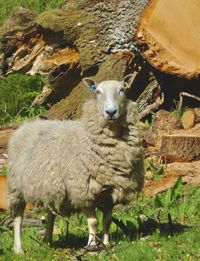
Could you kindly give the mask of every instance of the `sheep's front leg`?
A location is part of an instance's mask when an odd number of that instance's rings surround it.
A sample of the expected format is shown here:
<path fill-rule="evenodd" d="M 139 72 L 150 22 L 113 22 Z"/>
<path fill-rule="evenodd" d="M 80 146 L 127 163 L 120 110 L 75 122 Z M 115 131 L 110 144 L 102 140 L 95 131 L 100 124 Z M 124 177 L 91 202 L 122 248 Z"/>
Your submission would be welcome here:
<path fill-rule="evenodd" d="M 23 216 L 25 205 L 23 206 L 17 210 L 14 220 L 14 252 L 17 254 L 22 254 L 24 253 L 21 242 L 21 231 Z"/>
<path fill-rule="evenodd" d="M 110 209 L 103 210 L 103 235 L 102 240 L 104 245 L 109 245 L 109 230 L 111 222 L 112 216 L 112 208 Z"/>
<path fill-rule="evenodd" d="M 55 216 L 49 209 L 47 212 L 47 220 L 46 231 L 44 239 L 45 242 L 51 244 L 52 242 L 53 228 L 54 226 Z"/>
<path fill-rule="evenodd" d="M 87 218 L 89 234 L 88 242 L 87 246 L 89 247 L 90 246 L 96 246 L 97 243 L 96 238 L 98 224 L 98 220 L 96 216 L 96 213 L 94 208 L 87 208 L 89 209 L 84 209 L 83 211 Z"/>

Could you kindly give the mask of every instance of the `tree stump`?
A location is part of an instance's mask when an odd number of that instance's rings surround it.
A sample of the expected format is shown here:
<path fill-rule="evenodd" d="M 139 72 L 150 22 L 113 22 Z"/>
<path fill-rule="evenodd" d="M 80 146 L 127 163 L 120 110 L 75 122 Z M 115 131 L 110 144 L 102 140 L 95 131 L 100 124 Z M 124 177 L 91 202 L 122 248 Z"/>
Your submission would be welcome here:
<path fill-rule="evenodd" d="M 193 129 L 181 131 L 171 135 L 164 135 L 162 138 L 161 147 L 160 151 L 162 156 L 166 158 L 167 162 L 178 162 L 196 160 L 200 160 L 200 124 L 196 125 Z"/>

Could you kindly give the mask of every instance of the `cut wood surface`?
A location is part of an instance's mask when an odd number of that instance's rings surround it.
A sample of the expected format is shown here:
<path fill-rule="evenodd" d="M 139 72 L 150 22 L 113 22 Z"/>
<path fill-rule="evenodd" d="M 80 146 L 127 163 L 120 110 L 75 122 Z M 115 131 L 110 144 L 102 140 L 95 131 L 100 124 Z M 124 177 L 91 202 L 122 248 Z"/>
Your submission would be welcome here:
<path fill-rule="evenodd" d="M 162 138 L 161 146 L 160 150 L 161 154 L 167 161 L 172 162 L 176 161 L 179 162 L 183 161 L 200 160 L 200 123 L 193 128 L 189 130 L 183 130 L 171 135 L 164 135 Z"/>
<path fill-rule="evenodd" d="M 7 201 L 8 200 L 7 195 L 8 188 L 7 187 L 7 177 L 5 176 L 1 176 L 0 174 L 0 209 L 8 210 L 8 206 Z M 30 210 L 33 209 L 33 205 L 32 205 L 28 203 L 26 207 L 26 210 Z"/>
<path fill-rule="evenodd" d="M 144 57 L 155 67 L 165 72 L 182 76 L 189 78 L 200 76 L 200 50 L 199 46 L 200 38 L 200 0 L 166 0 L 168 1 L 160 0 L 151 0 L 150 4 L 144 10 L 137 33 L 137 38 L 140 49 Z"/>
<path fill-rule="evenodd" d="M 191 162 L 179 162 L 167 164 L 164 175 L 160 180 L 156 181 L 146 181 L 144 189 L 145 194 L 149 196 L 152 196 L 158 193 L 164 192 L 165 191 L 172 187 L 176 182 L 179 176 L 181 176 L 183 180 L 183 184 L 190 184 L 199 185 L 200 183 L 200 161 L 195 161 Z"/>
<path fill-rule="evenodd" d="M 7 196 L 7 178 L 4 176 L 0 176 L 0 209 L 7 209 L 7 198 L 6 200 Z"/>
<path fill-rule="evenodd" d="M 192 109 L 189 109 L 184 112 L 181 118 L 181 122 L 184 129 L 189 129 L 193 127 L 194 127 L 194 125 L 200 122 L 200 108 L 196 108 Z"/>
<path fill-rule="evenodd" d="M 195 123 L 195 115 L 194 111 L 190 109 L 191 110 L 187 110 L 186 113 L 185 111 L 181 118 L 181 122 L 184 129 L 189 129 L 193 127 L 194 127 Z"/>

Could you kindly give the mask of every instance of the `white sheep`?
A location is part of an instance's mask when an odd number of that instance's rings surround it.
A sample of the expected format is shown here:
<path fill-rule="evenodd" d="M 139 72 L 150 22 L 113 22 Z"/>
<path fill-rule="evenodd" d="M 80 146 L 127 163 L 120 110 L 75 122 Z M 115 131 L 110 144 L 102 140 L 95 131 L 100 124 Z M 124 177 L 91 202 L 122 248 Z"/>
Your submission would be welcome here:
<path fill-rule="evenodd" d="M 72 212 L 81 210 L 87 217 L 89 233 L 88 246 L 95 246 L 98 221 L 95 212 L 95 208 L 99 208 L 103 213 L 103 241 L 105 245 L 109 244 L 109 229 L 113 207 L 117 204 L 125 204 L 131 201 L 136 191 L 140 191 L 143 185 L 144 174 L 143 161 L 143 150 L 140 139 L 138 124 L 138 117 L 137 104 L 127 99 L 125 95 L 125 89 L 132 82 L 133 76 L 128 74 L 122 81 L 109 80 L 97 84 L 92 79 L 84 78 L 84 83 L 95 93 L 95 97 L 84 104 L 81 118 L 73 121 L 69 120 L 60 121 L 56 120 L 38 120 L 25 123 L 15 131 L 9 142 L 8 149 L 8 190 L 9 208 L 14 217 L 14 251 L 19 254 L 23 253 L 21 242 L 21 224 L 26 203 L 30 202 L 38 206 L 43 206 L 47 211 L 47 227 L 44 241 L 51 243 L 52 236 L 55 214 L 68 215 Z"/>

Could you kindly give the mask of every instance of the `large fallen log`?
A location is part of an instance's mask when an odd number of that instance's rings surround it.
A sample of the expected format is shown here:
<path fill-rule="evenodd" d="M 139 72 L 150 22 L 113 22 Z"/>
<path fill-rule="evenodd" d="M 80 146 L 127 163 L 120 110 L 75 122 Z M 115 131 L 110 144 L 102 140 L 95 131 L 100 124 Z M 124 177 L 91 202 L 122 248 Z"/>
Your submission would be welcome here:
<path fill-rule="evenodd" d="M 158 69 L 168 73 L 182 76 L 187 78 L 198 77 L 200 74 L 200 50 L 199 46 L 200 38 L 200 0 L 184 0 L 186 1 L 179 0 L 173 1 L 175 0 L 151 0 L 149 5 L 144 10 L 137 33 L 137 39 L 141 53 L 149 62 L 151 64 Z"/>
<path fill-rule="evenodd" d="M 200 123 L 193 128 L 194 129 L 180 131 L 171 135 L 164 135 L 162 138 L 161 146 L 160 151 L 162 156 L 169 162 L 174 162 L 174 161 L 178 162 L 196 160 L 200 160 Z"/>

